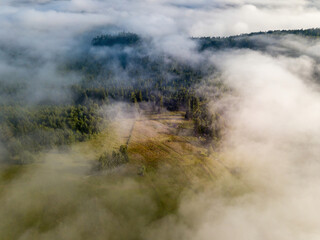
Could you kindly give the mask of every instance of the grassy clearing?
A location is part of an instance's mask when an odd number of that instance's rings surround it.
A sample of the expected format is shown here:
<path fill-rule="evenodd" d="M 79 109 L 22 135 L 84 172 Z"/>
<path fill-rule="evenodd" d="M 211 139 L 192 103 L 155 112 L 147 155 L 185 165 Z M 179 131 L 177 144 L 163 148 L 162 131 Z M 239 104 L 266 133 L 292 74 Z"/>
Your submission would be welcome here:
<path fill-rule="evenodd" d="M 147 227 L 156 223 L 164 217 L 177 214 L 181 200 L 188 195 L 198 193 L 209 186 L 218 189 L 228 196 L 239 196 L 248 190 L 230 173 L 228 168 L 214 159 L 218 157 L 217 152 L 209 157 L 208 151 L 202 144 L 202 140 L 194 137 L 192 133 L 193 123 L 185 120 L 181 112 L 142 116 L 138 119 L 121 119 L 109 124 L 102 133 L 86 142 L 74 144 L 70 149 L 63 151 L 52 151 L 36 156 L 39 160 L 36 164 L 21 166 L 2 166 L 0 172 L 0 215 L 5 221 L 0 221 L 0 239 L 123 239 L 140 239 Z M 103 152 L 116 150 L 128 140 L 131 132 L 131 137 L 128 147 L 129 163 L 112 170 L 97 172 L 92 172 L 91 166 Z"/>
<path fill-rule="evenodd" d="M 188 121 L 184 119 L 183 113 L 178 112 L 176 113 L 169 113 L 147 116 L 136 122 L 134 130 L 132 134 L 132 140 L 128 148 L 130 159 L 133 163 L 145 165 L 148 168 L 154 168 L 166 166 L 174 167 L 180 169 L 182 175 L 193 175 L 197 170 L 197 165 L 202 162 L 206 162 L 208 152 L 206 148 L 202 146 L 200 140 L 192 135 L 193 124 L 192 121 Z"/>

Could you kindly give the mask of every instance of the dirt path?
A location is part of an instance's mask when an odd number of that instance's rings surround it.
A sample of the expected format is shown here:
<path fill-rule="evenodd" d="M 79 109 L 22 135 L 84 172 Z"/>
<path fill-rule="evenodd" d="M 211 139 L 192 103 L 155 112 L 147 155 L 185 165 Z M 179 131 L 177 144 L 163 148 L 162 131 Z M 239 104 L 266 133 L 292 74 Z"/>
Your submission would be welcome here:
<path fill-rule="evenodd" d="M 132 126 L 130 130 L 128 138 L 126 144 L 127 149 L 130 142 L 134 128 L 136 123 L 137 119 L 135 119 L 132 124 Z"/>

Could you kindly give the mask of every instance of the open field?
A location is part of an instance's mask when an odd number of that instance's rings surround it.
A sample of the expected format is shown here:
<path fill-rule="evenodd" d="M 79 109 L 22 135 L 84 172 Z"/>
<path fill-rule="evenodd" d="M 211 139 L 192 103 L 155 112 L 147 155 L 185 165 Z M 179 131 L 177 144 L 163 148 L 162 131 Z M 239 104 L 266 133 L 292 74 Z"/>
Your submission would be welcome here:
<path fill-rule="evenodd" d="M 89 239 L 123 239 L 140 239 L 146 226 L 153 224 L 165 217 L 177 212 L 181 199 L 187 195 L 199 192 L 203 187 L 212 186 L 219 182 L 219 186 L 225 186 L 226 194 L 236 194 L 248 190 L 241 186 L 232 184 L 233 188 L 227 187 L 234 178 L 228 169 L 218 161 L 213 160 L 213 155 L 208 156 L 208 150 L 204 146 L 201 139 L 193 136 L 193 122 L 185 120 L 182 112 L 142 115 L 137 118 L 125 118 L 109 123 L 107 128 L 99 135 L 86 142 L 74 144 L 69 150 L 53 150 L 49 152 L 39 154 L 37 162 L 33 164 L 12 166 L 1 166 L 0 177 L 0 216 L 7 216 L 6 220 L 0 222 L 0 239 Z M 98 172 L 93 170 L 94 164 L 103 152 L 111 152 L 126 144 L 128 149 L 129 162 L 117 168 Z"/>
<path fill-rule="evenodd" d="M 193 136 L 193 122 L 184 120 L 183 113 L 178 112 L 176 113 L 168 113 L 153 115 L 143 116 L 136 121 L 128 147 L 131 162 L 137 164 L 141 164 L 145 165 L 147 169 L 155 169 L 164 167 L 175 168 L 187 179 L 191 179 L 191 175 L 201 171 L 200 175 L 206 174 L 209 177 L 213 177 L 211 172 L 207 171 L 203 171 L 208 154 L 208 150 L 201 145 L 201 141 L 197 137 Z"/>

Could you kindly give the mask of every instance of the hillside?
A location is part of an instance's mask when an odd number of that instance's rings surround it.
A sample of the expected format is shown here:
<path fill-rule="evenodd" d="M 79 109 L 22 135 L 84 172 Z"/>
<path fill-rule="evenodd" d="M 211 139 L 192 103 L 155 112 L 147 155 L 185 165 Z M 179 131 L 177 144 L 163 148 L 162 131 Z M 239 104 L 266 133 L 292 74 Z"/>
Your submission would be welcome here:
<path fill-rule="evenodd" d="M 160 114 L 145 113 L 135 117 L 121 117 L 109 123 L 106 129 L 89 141 L 73 144 L 69 150 L 63 151 L 52 151 L 39 154 L 35 163 L 31 165 L 12 166 L 1 165 L 1 180 L 0 203 L 6 206 L 2 211 L 14 211 L 16 216 L 0 224 L 0 238 L 14 239 L 23 233 L 24 229 L 32 227 L 35 232 L 29 234 L 36 239 L 46 232 L 54 233 L 56 228 L 72 219 L 76 221 L 79 214 L 93 214 L 88 226 L 81 229 L 77 235 L 84 239 L 87 233 L 92 231 L 90 225 L 100 226 L 96 233 L 106 237 L 100 228 L 109 220 L 105 215 L 101 215 L 105 208 L 112 209 L 117 212 L 117 217 L 112 221 L 121 221 L 121 217 L 126 217 L 128 225 L 124 227 L 123 237 L 128 237 L 128 231 L 135 231 L 132 236 L 139 236 L 142 222 L 136 222 L 137 214 L 141 217 L 148 219 L 149 225 L 170 214 L 175 214 L 178 209 L 180 197 L 185 194 L 191 194 L 202 189 L 208 183 L 219 182 L 230 186 L 225 189 L 228 195 L 240 195 L 250 190 L 247 186 L 237 182 L 238 177 L 231 168 L 224 164 L 208 151 L 209 145 L 205 147 L 203 143 L 204 139 L 194 136 L 193 129 L 193 121 L 184 119 L 184 112 L 167 112 Z M 108 168 L 98 171 L 94 167 L 99 156 L 105 152 L 118 151 L 119 147 L 127 144 L 129 161 L 114 168 Z M 31 194 L 32 191 L 35 195 L 28 203 L 28 214 L 23 215 L 23 204 L 18 210 L 12 209 L 17 202 L 23 201 L 21 194 Z M 10 202 L 5 202 L 5 198 L 9 193 L 12 199 Z M 54 209 L 46 209 L 53 201 L 55 205 Z M 130 211 L 141 211 L 146 207 L 145 212 L 131 214 Z M 143 205 L 145 201 L 151 202 L 154 207 Z M 15 190 L 11 189 L 11 182 L 15 179 Z M 15 219 L 16 225 L 9 225 Z M 41 182 L 36 181 L 39 177 L 43 178 Z M 51 188 L 45 188 L 49 183 Z M 21 188 L 22 192 L 15 191 Z M 88 205 L 91 210 L 86 210 Z M 28 181 L 27 187 L 24 181 Z M 230 182 L 234 182 L 232 188 Z"/>

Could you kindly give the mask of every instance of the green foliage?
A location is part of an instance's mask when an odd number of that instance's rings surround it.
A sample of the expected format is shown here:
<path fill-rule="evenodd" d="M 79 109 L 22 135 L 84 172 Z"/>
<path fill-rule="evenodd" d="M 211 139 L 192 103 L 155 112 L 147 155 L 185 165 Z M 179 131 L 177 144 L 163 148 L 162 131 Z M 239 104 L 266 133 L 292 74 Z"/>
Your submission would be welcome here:
<path fill-rule="evenodd" d="M 76 141 L 82 141 L 88 139 L 90 136 L 99 132 L 99 126 L 102 120 L 100 116 L 96 105 L 88 106 L 82 106 L 39 106 L 31 108 L 19 106 L 0 106 L 0 141 L 3 142 L 9 154 L 9 158 L 24 162 L 23 158 L 30 160 L 30 156 L 27 154 L 36 152 L 46 148 L 50 148 L 57 146 L 68 145 Z"/>
<path fill-rule="evenodd" d="M 203 51 L 207 49 L 215 49 L 238 48 L 244 48 L 260 50 L 264 50 L 266 46 L 266 43 L 261 42 L 255 37 L 260 36 L 264 36 L 276 38 L 280 36 L 287 35 L 294 35 L 303 37 L 307 37 L 313 39 L 320 37 L 320 28 L 312 28 L 314 29 L 286 30 L 281 30 L 262 32 L 256 32 L 248 34 L 244 34 L 236 36 L 224 37 L 210 37 L 192 38 L 199 43 L 199 51 Z"/>
<path fill-rule="evenodd" d="M 123 32 L 116 35 L 110 35 L 110 34 L 98 36 L 93 39 L 92 41 L 92 45 L 95 46 L 108 46 L 121 45 L 128 46 L 137 44 L 140 40 L 140 38 L 137 34 L 131 33 L 127 33 Z"/>
<path fill-rule="evenodd" d="M 4 103 L 0 107 L 0 139 L 8 153 L 9 158 L 24 162 L 22 158 L 30 159 L 27 152 L 32 153 L 57 146 L 65 146 L 77 141 L 83 141 L 98 133 L 101 118 L 97 110 L 98 106 L 120 101 L 134 104 L 139 113 L 145 105 L 140 102 L 150 102 L 151 109 L 155 113 L 160 113 L 165 109 L 172 111 L 186 111 L 186 119 L 194 119 L 196 127 L 196 133 L 205 136 L 219 135 L 217 133 L 213 134 L 209 125 L 213 123 L 207 111 L 202 107 L 204 100 L 203 96 L 196 97 L 195 90 L 201 82 L 215 71 L 204 64 L 198 65 L 191 65 L 167 55 L 159 55 L 155 56 L 147 49 L 153 47 L 134 33 L 121 33 L 116 35 L 106 35 L 97 37 L 92 40 L 92 51 L 85 52 L 81 57 L 69 61 L 63 68 L 65 72 L 75 72 L 84 77 L 77 83 L 70 87 L 71 97 L 73 101 L 69 106 L 50 106 L 43 103 L 33 107 L 22 106 L 18 92 L 25 87 L 17 85 L 0 82 L 0 92 L 11 96 L 10 99 L 19 101 L 11 103 Z M 98 49 L 100 53 L 98 57 L 94 52 Z M 109 51 L 99 46 L 108 46 Z M 115 51 L 110 51 L 111 47 Z"/>
<path fill-rule="evenodd" d="M 85 55 L 67 64 L 67 70 L 79 72 L 84 77 L 81 82 L 72 87 L 75 104 L 85 104 L 91 101 L 98 104 L 103 104 L 115 101 L 138 102 L 149 101 L 154 102 L 155 112 L 164 107 L 172 111 L 186 108 L 185 96 L 205 77 L 211 74 L 212 71 L 204 66 L 196 66 L 184 63 L 169 56 L 155 55 L 148 50 L 152 48 L 151 44 L 134 34 L 121 33 L 117 35 L 105 35 L 94 38 L 92 42 L 93 50 L 104 43 L 114 50 L 99 49 L 99 56 L 95 55 L 94 51 L 85 53 Z M 145 44 L 135 44 L 128 46 L 131 48 L 121 48 L 117 47 L 119 42 L 135 42 L 138 37 L 140 42 L 144 41 Z"/>
<path fill-rule="evenodd" d="M 127 151 L 127 146 L 125 145 L 121 145 L 119 151 L 113 151 L 112 154 L 105 152 L 100 156 L 98 160 L 98 164 L 97 169 L 100 170 L 109 170 L 117 167 L 127 163 L 129 162 L 129 159 Z"/>

